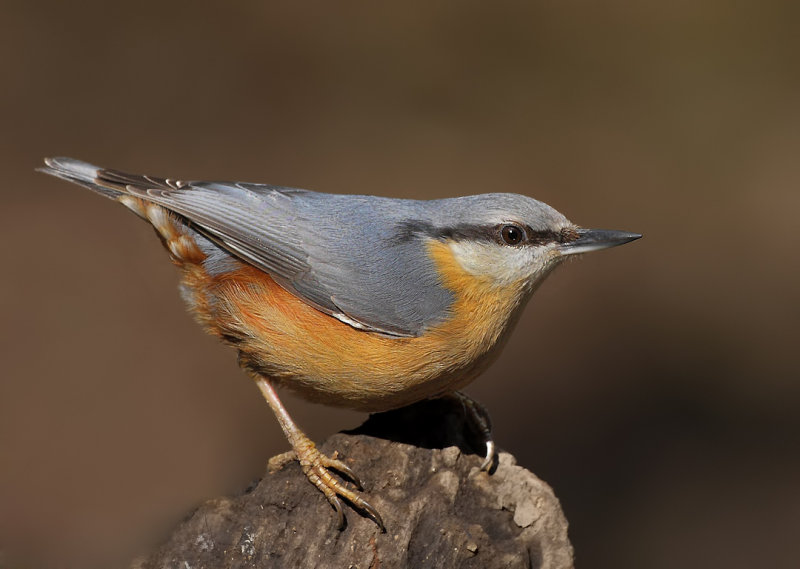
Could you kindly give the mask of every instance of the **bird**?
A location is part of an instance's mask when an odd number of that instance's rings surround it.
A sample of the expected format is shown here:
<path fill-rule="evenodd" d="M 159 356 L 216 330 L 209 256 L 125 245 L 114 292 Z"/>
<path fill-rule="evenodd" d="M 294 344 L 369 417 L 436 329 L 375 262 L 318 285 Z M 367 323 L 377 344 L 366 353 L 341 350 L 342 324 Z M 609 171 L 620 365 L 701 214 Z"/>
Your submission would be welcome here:
<path fill-rule="evenodd" d="M 382 516 L 364 497 L 364 486 L 352 469 L 336 456 L 323 455 L 290 416 L 274 388 L 287 388 L 313 402 L 374 413 L 402 407 L 425 399 L 448 397 L 458 400 L 486 446 L 481 470 L 489 470 L 496 456 L 487 409 L 461 391 L 496 360 L 532 294 L 553 269 L 573 255 L 621 245 L 642 237 L 633 232 L 581 228 L 546 203 L 515 193 L 491 193 L 431 200 L 398 199 L 368 195 L 341 195 L 258 183 L 190 181 L 127 173 L 64 157 L 46 158 L 39 171 L 85 187 L 118 202 L 149 222 L 181 273 L 180 294 L 203 329 L 237 350 L 240 367 L 252 377 L 275 415 L 307 479 L 320 490 L 336 512 L 340 530 L 346 525 L 342 499 L 386 531 Z"/>

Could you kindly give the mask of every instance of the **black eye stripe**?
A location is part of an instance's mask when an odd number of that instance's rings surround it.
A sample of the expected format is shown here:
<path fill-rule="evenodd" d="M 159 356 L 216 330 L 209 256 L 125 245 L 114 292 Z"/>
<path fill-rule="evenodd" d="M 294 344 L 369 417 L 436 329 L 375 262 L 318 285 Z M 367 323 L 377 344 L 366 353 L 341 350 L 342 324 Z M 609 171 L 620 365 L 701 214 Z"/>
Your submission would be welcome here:
<path fill-rule="evenodd" d="M 539 231 L 533 231 L 529 233 L 529 242 L 533 245 L 541 245 L 558 242 L 558 233 L 554 231 L 550 230 L 543 230 Z"/>
<path fill-rule="evenodd" d="M 571 228 L 565 228 L 559 231 L 549 230 L 534 230 L 527 225 L 510 222 L 496 225 L 482 225 L 460 224 L 447 227 L 438 227 L 426 222 L 414 221 L 398 224 L 393 240 L 400 242 L 405 242 L 412 239 L 417 235 L 423 235 L 437 239 L 447 239 L 457 241 L 463 241 L 468 240 L 475 241 L 496 242 L 507 245 L 502 236 L 502 228 L 510 226 L 516 226 L 522 229 L 525 238 L 516 245 L 521 246 L 539 246 L 554 243 L 567 243 L 578 238 L 577 232 Z"/>
<path fill-rule="evenodd" d="M 495 226 L 489 226 L 465 224 L 460 224 L 447 227 L 437 227 L 430 223 L 419 221 L 412 221 L 410 222 L 403 222 L 397 225 L 393 240 L 399 242 L 406 242 L 413 239 L 416 235 L 422 235 L 437 239 L 445 239 L 457 241 L 471 240 L 474 241 L 495 241 L 496 237 L 497 231 Z"/>

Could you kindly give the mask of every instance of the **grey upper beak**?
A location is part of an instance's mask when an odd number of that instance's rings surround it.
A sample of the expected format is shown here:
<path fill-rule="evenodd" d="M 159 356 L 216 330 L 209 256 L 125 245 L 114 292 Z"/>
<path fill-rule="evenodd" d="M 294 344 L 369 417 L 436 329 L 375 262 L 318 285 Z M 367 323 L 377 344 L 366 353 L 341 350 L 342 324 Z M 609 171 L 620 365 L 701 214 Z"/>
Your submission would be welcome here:
<path fill-rule="evenodd" d="M 624 244 L 642 237 L 640 234 L 622 231 L 594 229 L 577 229 L 579 236 L 576 240 L 563 244 L 560 248 L 563 255 L 574 254 L 587 252 L 616 246 Z"/>

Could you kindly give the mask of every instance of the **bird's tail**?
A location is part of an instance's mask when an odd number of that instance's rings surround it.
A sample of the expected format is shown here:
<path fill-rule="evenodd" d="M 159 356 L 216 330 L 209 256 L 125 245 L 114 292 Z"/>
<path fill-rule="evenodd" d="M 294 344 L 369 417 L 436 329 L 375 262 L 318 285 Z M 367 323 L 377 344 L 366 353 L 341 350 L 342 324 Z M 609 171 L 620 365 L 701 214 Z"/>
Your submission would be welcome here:
<path fill-rule="evenodd" d="M 112 186 L 100 179 L 100 174 L 103 169 L 88 163 L 67 157 L 56 157 L 52 158 L 45 158 L 45 167 L 37 168 L 38 171 L 81 185 L 109 198 L 117 199 L 125 193 L 124 188 Z"/>
<path fill-rule="evenodd" d="M 187 223 L 164 207 L 147 200 L 145 194 L 148 188 L 177 189 L 183 182 L 133 174 L 102 168 L 75 159 L 63 157 L 45 158 L 45 166 L 36 170 L 88 188 L 97 193 L 119 202 L 153 225 L 163 242 L 175 261 L 181 263 L 199 264 L 206 258 L 206 254 L 198 244 L 199 235 L 189 229 Z"/>

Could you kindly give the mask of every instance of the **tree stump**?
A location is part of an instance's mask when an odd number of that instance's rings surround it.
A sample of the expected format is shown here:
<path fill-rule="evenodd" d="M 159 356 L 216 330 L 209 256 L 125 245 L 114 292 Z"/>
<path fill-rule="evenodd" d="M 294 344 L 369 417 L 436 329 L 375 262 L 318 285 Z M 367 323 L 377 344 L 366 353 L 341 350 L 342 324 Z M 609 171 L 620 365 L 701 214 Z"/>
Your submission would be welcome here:
<path fill-rule="evenodd" d="M 483 448 L 477 449 L 460 405 L 450 399 L 426 401 L 398 410 L 373 415 L 356 430 L 335 434 L 320 447 L 328 455 L 337 454 L 364 480 L 366 498 L 382 515 L 387 531 L 382 534 L 373 521 L 346 507 L 347 528 L 338 531 L 336 514 L 322 494 L 309 483 L 289 453 L 273 458 L 267 475 L 238 497 L 213 499 L 202 505 L 180 524 L 166 543 L 149 557 L 135 562 L 132 569 L 325 568 L 379 569 L 410 568 L 527 568 L 560 569 L 573 567 L 573 552 L 567 536 L 567 522 L 552 489 L 530 472 L 516 465 L 514 457 L 502 451 L 492 473 L 479 472 Z"/>

